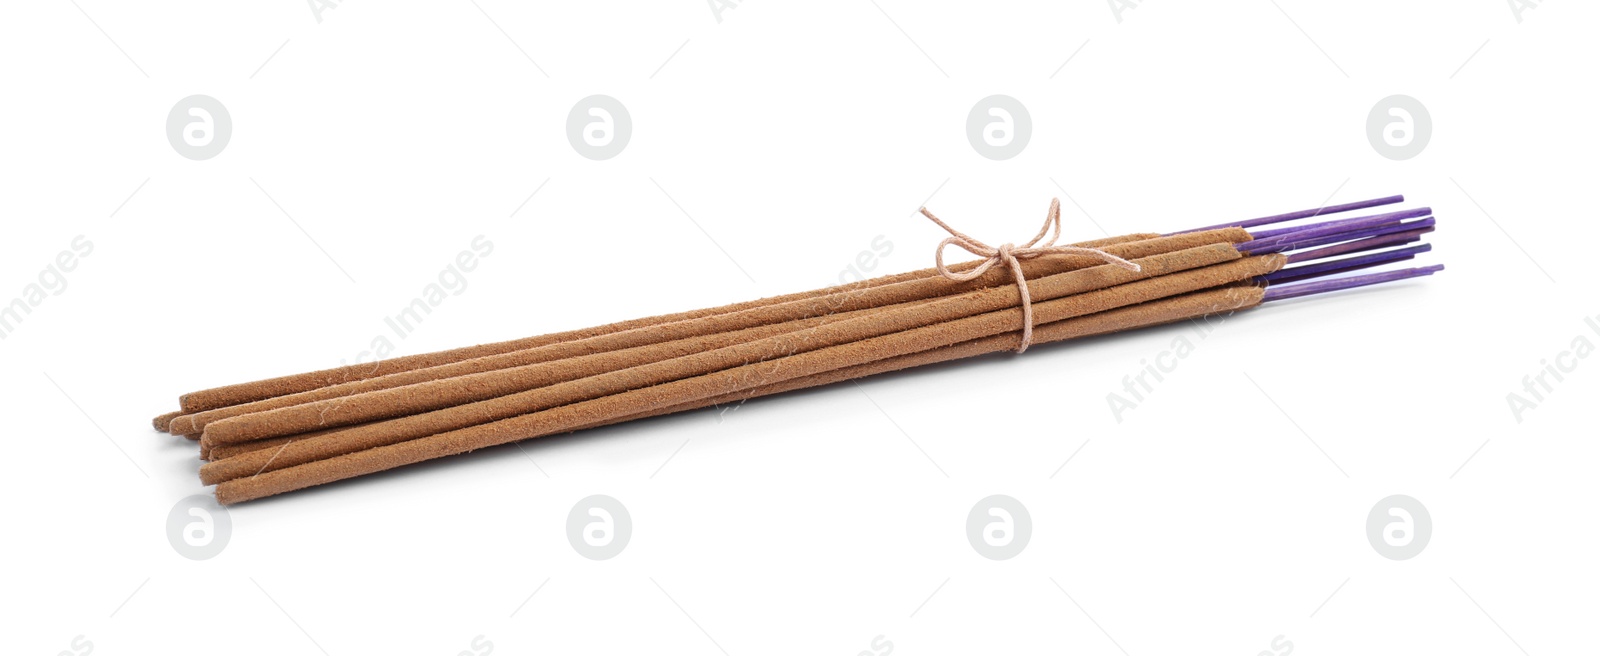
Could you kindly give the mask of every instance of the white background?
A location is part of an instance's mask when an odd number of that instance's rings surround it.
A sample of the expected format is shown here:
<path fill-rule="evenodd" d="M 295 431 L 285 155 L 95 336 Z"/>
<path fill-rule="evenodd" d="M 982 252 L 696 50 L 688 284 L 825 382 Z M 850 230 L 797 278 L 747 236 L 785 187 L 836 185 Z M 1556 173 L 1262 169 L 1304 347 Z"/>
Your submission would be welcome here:
<path fill-rule="evenodd" d="M 352 2 L 314 14 L 304 3 L 9 3 L 0 22 L 4 171 L 0 178 L 0 303 L 19 296 L 79 234 L 95 249 L 0 345 L 9 454 L 0 460 L 7 556 L 1 613 L 7 653 L 380 653 L 730 653 L 1018 653 L 1133 654 L 1380 653 L 1556 654 L 1589 644 L 1597 602 L 1595 398 L 1600 360 L 1587 358 L 1518 422 L 1505 398 L 1580 337 L 1600 343 L 1583 318 L 1600 315 L 1594 253 L 1596 7 L 1561 1 L 1515 13 L 1503 1 L 1147 3 L 1117 15 L 1106 3 L 916 3 L 904 1 L 748 2 L 717 15 L 704 3 Z M 1060 196 L 1071 238 L 1180 228 L 1396 193 L 1437 210 L 1436 250 L 1418 262 L 1450 267 L 1432 278 L 1261 308 L 1232 318 L 1203 340 L 1176 326 L 998 357 L 496 449 L 231 508 L 231 541 L 213 560 L 185 560 L 166 541 L 167 512 L 200 487 L 193 443 L 148 428 L 185 391 L 350 361 L 479 234 L 495 251 L 396 351 L 406 355 L 830 285 L 880 235 L 894 246 L 873 275 L 927 267 L 941 232 L 913 213 L 920 204 L 990 242 L 1025 240 Z M 563 529 L 574 502 L 593 493 L 617 497 L 633 516 L 633 541 L 612 561 L 580 558 Z M 1032 514 L 1032 542 L 1013 560 L 982 559 L 964 536 L 968 510 L 991 493 L 1016 497 Z M 168 110 L 193 93 L 218 98 L 234 121 L 230 145 L 205 162 L 180 158 L 164 135 Z M 1365 136 L 1368 110 L 1392 93 L 1416 97 L 1432 115 L 1433 139 L 1418 158 L 1380 158 Z M 1028 107 L 1033 137 L 1019 157 L 991 162 L 968 145 L 964 121 L 976 101 L 998 93 Z M 565 138 L 568 110 L 593 93 L 625 104 L 635 131 L 622 154 L 605 162 L 581 158 Z M 1430 544 L 1410 561 L 1381 558 L 1364 533 L 1368 510 L 1393 493 L 1425 503 L 1434 523 Z M 1186 333 L 1196 349 L 1119 423 L 1105 397 Z"/>

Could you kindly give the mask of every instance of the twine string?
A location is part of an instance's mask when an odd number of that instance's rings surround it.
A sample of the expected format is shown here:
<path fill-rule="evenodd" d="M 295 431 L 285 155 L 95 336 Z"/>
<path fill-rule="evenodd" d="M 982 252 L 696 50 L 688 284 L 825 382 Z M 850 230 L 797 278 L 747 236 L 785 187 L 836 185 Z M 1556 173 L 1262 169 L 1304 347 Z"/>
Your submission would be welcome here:
<path fill-rule="evenodd" d="M 1009 242 L 993 247 L 953 228 L 923 207 L 921 213 L 952 235 L 940 242 L 935 252 L 936 269 L 943 277 L 956 282 L 965 282 L 978 278 L 995 266 L 1004 265 L 1008 267 L 1018 288 L 1022 313 L 1022 338 L 1016 353 L 1025 352 L 1031 342 L 1033 327 L 1030 293 L 1020 260 L 1055 254 L 1072 254 L 1096 257 L 1108 263 L 1136 272 L 1141 270 L 1140 265 L 1096 248 L 1054 245 L 1061 232 L 1059 199 L 1052 199 L 1045 223 L 1034 237 L 1019 247 Z M 948 245 L 955 245 L 985 260 L 972 269 L 961 273 L 953 271 L 945 264 L 943 254 Z"/>

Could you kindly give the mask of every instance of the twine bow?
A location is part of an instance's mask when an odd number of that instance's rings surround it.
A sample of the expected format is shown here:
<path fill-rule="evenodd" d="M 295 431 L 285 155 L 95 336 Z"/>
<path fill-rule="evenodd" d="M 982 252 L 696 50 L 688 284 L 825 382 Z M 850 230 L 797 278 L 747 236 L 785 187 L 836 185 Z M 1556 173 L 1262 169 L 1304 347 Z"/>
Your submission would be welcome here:
<path fill-rule="evenodd" d="M 1052 254 L 1076 254 L 1094 257 L 1135 272 L 1141 269 L 1138 264 L 1095 248 L 1053 245 L 1061 233 L 1059 199 L 1053 199 L 1045 223 L 1034 237 L 1019 247 L 1009 242 L 997 247 L 992 247 L 953 228 L 935 216 L 924 207 L 920 209 L 921 213 L 952 235 L 940 242 L 936 250 L 936 270 L 947 279 L 957 282 L 966 282 L 977 278 L 996 265 L 1005 264 L 1009 266 L 1020 294 L 1023 324 L 1021 342 L 1016 352 L 1023 353 L 1031 343 L 1033 324 L 1030 295 L 1020 260 Z M 986 259 L 973 269 L 962 273 L 953 272 L 944 262 L 943 255 L 946 246 L 953 244 Z"/>

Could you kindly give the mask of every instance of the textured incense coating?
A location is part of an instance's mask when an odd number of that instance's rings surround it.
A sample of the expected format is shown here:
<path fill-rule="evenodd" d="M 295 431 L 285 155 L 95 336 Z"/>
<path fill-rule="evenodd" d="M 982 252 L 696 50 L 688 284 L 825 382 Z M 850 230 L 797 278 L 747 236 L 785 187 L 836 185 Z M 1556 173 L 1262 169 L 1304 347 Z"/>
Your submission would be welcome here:
<path fill-rule="evenodd" d="M 199 431 L 210 424 L 232 417 L 286 408 L 321 401 L 313 412 L 322 414 L 343 408 L 346 399 L 354 400 L 364 393 L 500 370 L 524 372 L 532 365 L 549 365 L 536 371 L 550 371 L 546 384 L 568 380 L 605 371 L 794 331 L 857 315 L 868 310 L 856 310 L 665 342 L 649 346 L 570 357 L 571 348 L 540 347 L 403 372 L 179 417 L 173 420 L 173 427 Z M 331 418 L 313 425 L 343 426 L 351 421 L 335 421 Z"/>
<path fill-rule="evenodd" d="M 222 503 L 234 503 L 505 443 L 821 385 L 932 363 L 1027 346 L 1029 331 L 1045 343 L 1247 308 L 1270 302 L 1434 273 L 1437 266 L 1327 280 L 1326 276 L 1412 259 L 1429 246 L 1403 247 L 1434 228 L 1428 208 L 1333 220 L 1330 214 L 1401 201 L 1389 197 L 1226 224 L 1272 228 L 1248 232 L 1239 227 L 1083 242 L 1092 249 L 1073 256 L 1029 252 L 1056 219 L 1055 204 L 1046 230 L 1023 246 L 988 247 L 952 231 L 952 241 L 990 258 L 940 271 L 940 267 L 766 299 L 207 390 L 182 397 L 184 411 L 154 418 L 156 428 L 189 435 L 201 431 L 202 477 Z M 1317 223 L 1281 228 L 1266 225 L 1310 217 Z M 1128 267 L 1144 265 L 1139 274 L 1101 264 L 1106 258 Z M 1286 263 L 1317 259 L 1316 263 L 1285 270 Z"/>
<path fill-rule="evenodd" d="M 802 331 L 734 345 L 503 396 L 495 395 L 492 381 L 459 382 L 455 379 L 375 393 L 391 404 L 407 404 L 418 413 L 435 407 L 441 409 L 327 434 L 290 445 L 277 452 L 249 454 L 241 458 L 215 462 L 202 468 L 202 480 L 208 484 L 372 447 L 461 428 L 572 403 L 792 355 L 965 318 L 1016 306 L 1021 296 L 1015 287 L 996 287 L 904 308 L 879 310 L 871 314 Z M 1118 290 L 1123 283 L 1143 284 L 1162 279 L 1156 277 L 1238 259 L 1238 252 L 1225 242 L 1139 259 L 1143 274 L 1112 266 L 1102 266 L 1065 273 L 1027 282 L 1031 292 L 1042 300 Z M 471 397 L 487 393 L 497 397 L 473 403 Z M 268 424 L 275 427 L 282 425 L 282 417 Z"/>
<path fill-rule="evenodd" d="M 1047 343 L 1111 333 L 1252 308 L 1261 304 L 1265 289 L 1254 285 L 1225 287 L 1173 297 L 1045 324 L 1035 327 L 1034 343 Z M 1018 335 L 1002 334 L 793 379 L 756 388 L 646 412 L 579 428 L 584 429 L 718 405 L 737 403 L 753 398 L 841 382 L 904 369 L 1015 349 L 1020 339 Z"/>
<path fill-rule="evenodd" d="M 249 452 L 267 449 L 274 449 L 290 442 L 323 435 L 341 429 L 326 429 L 297 435 L 259 440 L 240 444 L 224 445 L 218 445 L 207 447 L 203 441 L 202 448 L 209 448 L 209 457 L 203 457 L 204 460 L 218 460 Z"/>
<path fill-rule="evenodd" d="M 173 419 L 181 415 L 182 411 L 174 411 L 159 415 L 152 420 L 152 424 L 156 430 L 164 432 L 168 431 L 170 425 Z"/>
<path fill-rule="evenodd" d="M 583 426 L 746 390 L 828 371 L 1016 331 L 1021 309 L 1011 308 L 790 355 L 774 352 L 776 358 L 664 383 L 634 389 L 527 414 L 254 475 L 220 483 L 216 492 L 221 503 L 234 503 L 494 445 L 572 430 Z M 1283 266 L 1284 257 L 1274 255 L 1236 260 L 1034 304 L 1034 313 L 1040 322 L 1047 323 L 1219 286 L 1271 272 Z M 1004 287 L 986 291 L 1007 291 L 1017 300 L 1016 290 Z M 305 441 L 285 445 L 286 453 Z M 204 470 L 229 462 L 218 461 L 205 466 Z"/>
<path fill-rule="evenodd" d="M 777 323 L 586 355 L 570 356 L 571 347 L 553 345 L 409 372 L 335 387 L 346 388 L 371 386 L 371 391 L 332 395 L 328 400 L 284 406 L 213 422 L 206 427 L 205 443 L 235 444 L 411 414 L 512 393 L 760 340 L 884 311 L 933 302 L 924 300 Z M 513 359 L 533 362 L 522 366 L 465 367 L 487 361 L 506 361 Z M 425 376 L 428 371 L 469 369 L 455 375 Z M 387 384 L 395 378 L 416 378 L 416 382 Z M 303 393 L 260 402 L 266 403 L 314 393 Z"/>
<path fill-rule="evenodd" d="M 651 317 L 590 328 L 452 350 L 394 358 L 375 363 L 365 363 L 197 391 L 180 398 L 184 413 L 193 413 L 321 388 L 326 386 L 507 352 L 622 330 L 749 308 L 932 276 L 934 268 L 866 280 L 808 292 L 803 292 L 714 308 Z M 1266 225 L 1401 202 L 1405 199 L 1397 195 L 1382 198 L 1322 207 L 1192 229 L 1171 234 L 1191 233 L 1221 228 Z M 1137 234 L 1082 242 L 1074 246 L 1097 247 L 1158 236 L 1154 234 Z M 1264 238 L 1336 223 L 1324 222 L 1295 228 L 1263 231 L 1259 237 Z M 159 428 L 165 430 L 170 417 L 163 416 L 156 419 Z M 966 270 L 979 264 L 975 262 L 956 266 L 955 270 Z"/>
<path fill-rule="evenodd" d="M 848 311 L 869 309 L 940 297 L 970 289 L 984 289 L 1007 280 L 1009 271 L 994 269 L 970 282 L 953 282 L 941 277 L 914 280 L 855 291 L 625 331 L 541 347 L 540 361 L 550 362 L 597 353 L 658 344 L 670 340 L 732 332 L 756 326 Z M 520 369 L 486 373 L 414 394 L 410 386 L 370 393 L 382 400 L 367 403 L 365 394 L 223 419 L 206 425 L 204 439 L 215 444 L 229 444 L 415 412 L 524 390 L 544 379 Z M 1115 256 L 1135 258 L 1166 253 L 1192 245 L 1224 245 L 1244 231 L 1229 229 L 1116 244 L 1104 248 Z M 1021 263 L 1026 276 L 1042 281 L 1094 267 L 1102 261 L 1095 257 L 1070 255 L 1038 258 Z M 649 359 L 633 351 L 626 357 Z"/>
<path fill-rule="evenodd" d="M 1110 333 L 1251 308 L 1260 303 L 1265 288 L 1253 286 L 1231 286 L 1163 299 L 1042 325 L 1035 328 L 1035 343 L 1046 343 Z M 1016 349 L 1019 336 L 1003 334 L 803 377 L 757 388 L 606 421 L 600 424 L 580 427 L 584 429 L 718 405 L 742 402 L 749 399 L 936 363 Z M 254 451 L 275 450 L 290 442 L 333 432 L 329 430 L 288 437 L 265 439 L 237 445 L 219 445 L 212 450 L 212 459 L 220 459 Z"/>
<path fill-rule="evenodd" d="M 202 457 L 206 460 L 221 460 L 242 454 L 265 449 L 273 449 L 293 441 L 308 438 L 311 434 L 267 439 L 234 445 L 219 445 L 209 448 L 209 457 Z"/>
<path fill-rule="evenodd" d="M 807 330 L 711 350 L 559 384 L 500 395 L 488 377 L 502 373 L 485 374 L 483 381 L 441 381 L 365 395 L 377 399 L 372 408 L 389 411 L 403 410 L 412 415 L 333 433 L 291 445 L 267 458 L 267 454 L 216 462 L 200 469 L 203 482 L 212 483 L 268 469 L 278 469 L 341 454 L 528 413 L 695 376 L 833 346 L 1014 307 L 1022 294 L 1012 286 L 1001 286 L 901 309 L 878 310 L 872 314 Z M 1151 282 L 1161 275 L 1238 259 L 1238 252 L 1224 242 L 1140 259 L 1143 274 L 1113 266 L 1092 267 L 1029 281 L 1029 290 L 1043 300 L 1100 290 L 1116 290 L 1121 283 Z M 303 421 L 317 421 L 317 413 L 307 413 Z M 268 426 L 282 426 L 287 419 L 277 418 Z M 282 414 L 297 408 L 284 408 L 271 414 Z"/>
<path fill-rule="evenodd" d="M 939 275 L 931 268 L 814 290 L 710 308 L 649 317 L 587 328 L 449 350 L 394 358 L 266 379 L 191 392 L 179 397 L 183 413 L 193 413 L 316 389 L 321 387 L 470 359 L 645 327 L 865 289 Z M 1074 245 L 1098 248 L 1111 245 L 1160 237 L 1152 232 L 1127 235 L 1081 242 Z M 977 265 L 973 263 L 959 267 L 963 269 Z"/>

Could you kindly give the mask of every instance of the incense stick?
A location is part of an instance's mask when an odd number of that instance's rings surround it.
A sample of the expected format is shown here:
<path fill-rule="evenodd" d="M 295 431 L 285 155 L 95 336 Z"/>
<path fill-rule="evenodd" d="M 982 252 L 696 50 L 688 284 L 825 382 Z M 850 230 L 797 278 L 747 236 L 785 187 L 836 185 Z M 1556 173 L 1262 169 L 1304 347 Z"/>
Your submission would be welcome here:
<path fill-rule="evenodd" d="M 179 398 L 183 413 L 190 414 L 318 389 L 324 387 L 470 359 L 643 327 L 883 285 L 936 275 L 935 269 L 929 268 L 816 290 L 705 309 L 650 317 L 589 328 L 457 349 L 393 358 L 374 363 L 364 363 L 267 379 L 191 392 Z M 1381 198 L 1305 210 L 1193 229 L 1184 232 L 1198 232 L 1221 228 L 1266 225 L 1403 202 L 1402 195 Z M 1073 245 L 1097 248 L 1118 243 L 1153 238 L 1155 234 L 1141 233 L 1132 235 L 1080 242 Z M 165 430 L 172 417 L 157 418 L 158 428 Z M 975 261 L 952 268 L 963 271 L 976 265 Z"/>
<path fill-rule="evenodd" d="M 326 401 L 291 406 L 224 419 L 207 425 L 204 439 L 215 444 L 228 444 L 410 414 L 511 394 L 559 382 L 659 361 L 683 353 L 684 349 L 639 348 L 607 356 L 574 360 L 551 357 L 555 364 L 511 368 L 352 395 Z M 856 339 L 888 332 L 891 321 L 928 322 L 960 318 L 950 312 L 979 313 L 1017 304 L 1017 290 L 992 287 L 979 291 L 981 300 L 966 300 L 963 294 L 913 307 L 885 310 L 889 305 L 864 296 L 857 299 L 879 309 L 866 321 L 832 323 L 827 329 L 810 331 L 812 339 Z M 1123 244 L 1119 251 L 1142 252 L 1210 240 L 1209 247 L 1175 250 L 1135 260 L 1150 263 L 1152 275 L 1239 257 L 1227 244 L 1236 230 L 1224 230 Z M 1142 274 L 1126 272 L 1122 275 L 1109 275 L 1103 267 L 1090 267 L 1033 279 L 1028 290 L 1038 288 L 1043 299 L 1092 290 L 1134 279 Z M 627 332 L 543 348 L 569 358 L 588 349 L 597 350 L 636 331 Z M 689 323 L 711 323 L 740 317 L 736 314 L 660 326 L 650 330 L 652 339 Z M 908 297 L 892 291 L 903 284 L 881 287 L 893 301 Z M 763 314 L 780 310 L 784 305 L 750 311 Z M 723 338 L 717 342 L 729 346 L 744 340 Z M 830 337 L 847 333 L 860 337 Z M 690 347 L 691 353 L 708 349 Z M 728 332 L 744 324 L 735 322 Z"/>
<path fill-rule="evenodd" d="M 248 382 L 201 390 L 182 395 L 180 401 L 182 413 L 189 414 L 296 393 L 333 385 L 406 371 L 624 331 L 867 289 L 875 287 L 937 276 L 933 267 L 819 289 L 704 309 L 655 316 L 592 327 L 475 346 L 387 359 L 372 363 L 363 363 Z M 1074 245 L 1097 248 L 1128 242 L 1161 237 L 1153 233 L 1134 234 L 1080 242 Z"/>
<path fill-rule="evenodd" d="M 779 337 L 706 355 L 706 373 L 682 377 L 683 367 L 693 367 L 700 358 L 682 358 L 425 414 L 369 424 L 366 429 L 326 435 L 285 445 L 270 462 L 256 452 L 203 465 L 201 479 L 209 483 L 251 476 L 248 489 L 266 490 L 284 484 L 296 490 L 304 480 L 319 480 L 323 472 L 390 468 L 393 458 L 388 449 L 430 440 L 447 444 L 478 444 L 465 450 L 491 445 L 479 441 L 505 438 L 506 430 L 521 430 L 528 418 L 554 413 L 558 417 L 586 417 L 597 407 L 614 416 L 622 416 L 887 358 L 1017 330 L 1019 292 L 1003 286 L 970 294 L 1009 301 L 1005 308 L 946 321 L 928 321 L 926 316 L 901 316 L 894 324 L 898 330 L 865 338 L 856 337 L 821 348 L 801 350 L 806 345 Z M 1231 261 L 1141 279 L 1096 291 L 1061 296 L 1034 305 L 1040 322 L 1051 322 L 1213 287 L 1281 268 L 1285 257 L 1278 255 L 1240 259 L 1230 246 L 1219 244 L 1187 251 L 1209 251 L 1216 256 L 1232 255 Z M 812 332 L 834 330 L 855 335 L 878 317 L 829 324 Z M 1127 277 L 1140 275 L 1107 265 L 1057 277 L 1093 272 L 1098 276 Z M 279 476 L 260 482 L 269 475 L 309 466 L 309 478 Z M 1028 282 L 1038 298 L 1048 298 L 1051 290 L 1046 280 Z M 324 459 L 319 447 L 336 447 L 348 454 Z M 1160 271 L 1155 257 L 1139 261 L 1149 271 Z M 368 454 L 351 470 L 343 459 Z M 574 428 L 569 418 L 559 420 L 557 432 Z M 728 368 L 719 364 L 741 360 L 752 363 Z M 296 463 L 278 470 L 278 463 Z M 915 309 L 934 308 L 942 301 Z M 429 448 L 405 453 L 430 453 Z"/>
<path fill-rule="evenodd" d="M 859 315 L 872 309 L 859 309 L 668 341 L 639 347 L 611 350 L 598 349 L 597 353 L 573 356 L 574 345 L 588 343 L 581 339 L 564 347 L 539 347 L 419 369 L 272 398 L 184 416 L 173 420 L 174 425 L 189 430 L 202 430 L 212 423 L 233 417 L 319 402 L 318 408 L 335 409 L 342 407 L 345 399 L 359 398 L 360 394 L 494 371 L 513 373 L 530 371 L 532 365 L 546 365 L 536 370 L 550 373 L 546 384 L 634 364 L 638 364 L 797 330 Z"/>
<path fill-rule="evenodd" d="M 202 481 L 216 484 L 219 501 L 233 503 L 502 443 L 799 389 L 1029 344 L 1026 316 L 1037 343 L 1112 332 L 1431 274 L 1441 265 L 1357 275 L 1351 273 L 1412 259 L 1432 249 L 1426 244 L 1410 246 L 1437 225 L 1429 207 L 1247 231 L 1252 228 L 1402 202 L 1393 196 L 1240 221 L 1161 236 L 1140 234 L 1076 244 L 1094 249 L 1091 255 L 1064 256 L 1033 248 L 1045 232 L 1021 247 L 991 248 L 946 226 L 956 241 L 988 259 L 753 301 L 471 347 L 203 390 L 182 397 L 183 411 L 153 418 L 155 428 L 192 436 L 201 430 Z M 1097 256 L 1135 260 L 1146 272 L 1107 271 Z"/>
<path fill-rule="evenodd" d="M 743 309 L 594 335 L 515 351 L 527 357 L 527 362 L 540 362 L 743 329 L 763 325 L 943 296 L 1002 283 L 1008 274 L 1004 271 L 994 270 L 967 282 L 953 282 L 937 275 L 921 277 L 778 303 L 765 303 Z M 1103 246 L 1105 251 L 1121 257 L 1136 257 L 1198 245 L 1248 237 L 1242 230 L 1225 229 L 1177 236 L 1118 242 Z M 1027 276 L 1036 277 L 1100 264 L 1099 258 L 1075 255 L 1031 259 L 1022 266 Z M 209 422 L 197 413 L 172 419 L 174 430 L 182 432 L 196 431 Z M 228 415 L 233 411 L 217 408 L 209 418 Z M 269 406 L 280 402 L 262 400 Z"/>

